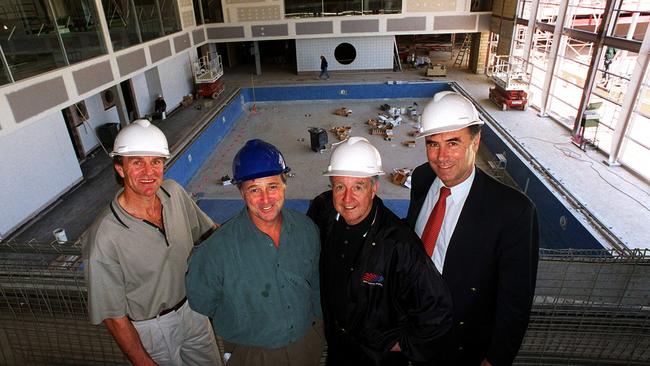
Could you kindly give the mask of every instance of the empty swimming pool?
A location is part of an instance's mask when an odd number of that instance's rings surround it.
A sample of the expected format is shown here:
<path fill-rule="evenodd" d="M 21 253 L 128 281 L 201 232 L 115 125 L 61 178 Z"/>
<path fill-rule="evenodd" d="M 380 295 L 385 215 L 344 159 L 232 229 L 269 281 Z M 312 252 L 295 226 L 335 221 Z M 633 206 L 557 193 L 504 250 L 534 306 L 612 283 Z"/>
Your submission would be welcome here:
<path fill-rule="evenodd" d="M 455 83 L 406 82 L 401 83 L 270 87 L 240 90 L 212 119 L 206 127 L 171 163 L 165 176 L 177 180 L 198 198 L 199 205 L 217 222 L 224 222 L 243 206 L 236 187 L 220 185 L 221 176 L 231 175 L 231 164 L 234 153 L 250 138 L 262 138 L 278 146 L 284 154 L 295 175 L 288 181 L 286 206 L 305 212 L 310 199 L 326 189 L 328 181 L 320 174 L 326 167 L 330 150 L 320 154 L 310 151 L 308 127 L 350 126 L 352 135 L 368 137 L 382 153 L 385 169 L 389 174 L 393 168 L 414 167 L 426 161 L 422 143 L 413 148 L 402 145 L 402 141 L 412 139 L 407 133 L 413 129 L 415 121 L 406 116 L 393 141 L 385 141 L 377 136 L 370 136 L 366 120 L 377 115 L 380 105 L 407 106 L 417 104 L 419 108 L 438 91 L 453 89 L 462 92 Z M 496 151 L 508 157 L 506 172 L 513 182 L 533 200 L 538 208 L 541 230 L 541 246 L 545 248 L 567 248 L 594 249 L 602 247 L 593 230 L 576 216 L 556 195 L 553 190 L 523 157 L 497 131 L 489 116 L 485 115 L 487 123 L 482 132 L 481 167 Z M 408 189 L 392 184 L 387 177 L 381 180 L 380 196 L 398 216 L 405 216 L 408 205 Z M 333 111 L 343 106 L 350 108 L 353 113 L 348 117 L 336 116 Z M 329 134 L 329 143 L 338 141 L 334 135 Z"/>

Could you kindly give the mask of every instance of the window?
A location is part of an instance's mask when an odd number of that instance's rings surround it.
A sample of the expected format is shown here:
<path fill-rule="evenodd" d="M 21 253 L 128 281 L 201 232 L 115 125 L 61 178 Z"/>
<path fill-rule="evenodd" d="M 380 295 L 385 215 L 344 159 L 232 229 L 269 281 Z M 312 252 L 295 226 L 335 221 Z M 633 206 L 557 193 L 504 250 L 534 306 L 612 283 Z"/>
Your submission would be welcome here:
<path fill-rule="evenodd" d="M 223 16 L 221 4 L 221 0 L 193 0 L 194 10 L 196 22 L 197 25 L 211 23 L 223 23 Z"/>
<path fill-rule="evenodd" d="M 402 0 L 327 0 L 315 1 L 293 0 L 285 0 L 285 18 L 292 18 L 316 17 L 329 16 L 363 15 L 382 14 L 394 14 L 401 13 L 402 4 Z"/>
<path fill-rule="evenodd" d="M 66 66 L 107 53 L 101 38 L 94 1 L 90 0 L 41 0 L 26 2 L 4 2 L 0 10 L 2 14 L 0 21 L 0 44 L 9 68 L 3 72 L 3 77 L 0 81 L 4 83 L 23 79 L 37 75 L 47 71 Z"/>
<path fill-rule="evenodd" d="M 102 2 L 111 40 L 114 50 L 119 50 L 177 32 L 181 30 L 180 21 L 177 9 L 177 2 L 173 0 L 125 0 L 121 1 L 109 0 L 102 0 Z"/>

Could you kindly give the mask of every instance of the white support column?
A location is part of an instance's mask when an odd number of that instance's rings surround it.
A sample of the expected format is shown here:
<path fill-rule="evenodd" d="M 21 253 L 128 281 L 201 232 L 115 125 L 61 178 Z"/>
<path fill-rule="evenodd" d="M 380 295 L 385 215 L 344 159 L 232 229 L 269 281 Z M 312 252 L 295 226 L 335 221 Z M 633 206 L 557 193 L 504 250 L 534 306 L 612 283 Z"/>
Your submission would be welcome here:
<path fill-rule="evenodd" d="M 258 41 L 253 41 L 254 50 L 254 54 L 256 70 L 256 75 L 259 76 L 262 74 L 261 65 L 260 55 Z"/>
<path fill-rule="evenodd" d="M 113 46 L 110 37 L 109 29 L 105 14 L 101 0 L 96 0 L 94 1 L 101 32 L 101 36 L 107 52 L 107 54 L 112 54 L 114 50 L 113 51 Z"/>
<path fill-rule="evenodd" d="M 544 83 L 542 89 L 540 116 L 545 116 L 547 113 L 548 104 L 550 87 L 554 73 L 557 59 L 558 51 L 560 47 L 560 42 L 565 21 L 569 0 L 561 0 L 559 7 L 552 40 L 552 44 L 548 60 Z"/>
<path fill-rule="evenodd" d="M 650 60 L 650 27 L 647 27 L 646 32 L 636 60 L 635 67 L 631 76 L 621 107 L 619 118 L 614 129 L 609 157 L 607 163 L 610 165 L 619 165 L 619 160 L 626 132 L 630 124 L 633 110 L 638 98 L 644 75 L 648 67 Z"/>
<path fill-rule="evenodd" d="M 529 63 L 530 58 L 530 54 L 532 46 L 532 41 L 534 36 L 537 14 L 539 4 L 539 0 L 531 0 L 531 9 L 528 24 L 526 37 L 524 45 L 524 60 Z"/>

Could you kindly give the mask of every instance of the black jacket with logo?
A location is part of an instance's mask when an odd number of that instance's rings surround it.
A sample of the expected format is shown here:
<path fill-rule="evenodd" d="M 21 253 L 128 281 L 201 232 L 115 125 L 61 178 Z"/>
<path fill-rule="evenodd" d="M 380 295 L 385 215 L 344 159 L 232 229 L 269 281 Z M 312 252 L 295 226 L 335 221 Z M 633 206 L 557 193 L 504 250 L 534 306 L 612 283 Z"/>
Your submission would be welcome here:
<path fill-rule="evenodd" d="M 346 286 L 347 298 L 346 314 L 333 315 L 328 307 L 328 288 L 324 284 L 332 269 L 328 258 L 332 258 L 333 230 L 337 215 L 332 202 L 332 191 L 326 191 L 312 201 L 308 213 L 320 229 L 321 241 L 320 273 L 321 279 L 321 299 L 326 336 L 337 330 L 348 335 L 364 349 L 369 356 L 378 361 L 384 357 L 395 343 L 399 342 L 402 352 L 412 361 L 425 361 L 431 359 L 437 350 L 436 341 L 450 329 L 452 307 L 450 294 L 441 276 L 424 250 L 421 241 L 413 231 L 387 208 L 379 198 L 375 196 L 376 215 L 353 266 L 347 276 L 347 283 L 339 285 Z"/>

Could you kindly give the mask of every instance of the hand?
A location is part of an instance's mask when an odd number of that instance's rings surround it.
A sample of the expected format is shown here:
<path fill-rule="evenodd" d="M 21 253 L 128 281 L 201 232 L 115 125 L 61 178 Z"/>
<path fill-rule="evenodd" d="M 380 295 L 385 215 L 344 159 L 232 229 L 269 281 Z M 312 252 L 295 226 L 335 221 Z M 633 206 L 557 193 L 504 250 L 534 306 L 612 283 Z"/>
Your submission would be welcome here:
<path fill-rule="evenodd" d="M 482 361 L 480 366 L 492 366 L 492 365 L 487 359 L 483 359 L 483 361 Z"/>
<path fill-rule="evenodd" d="M 400 347 L 399 342 L 398 342 L 393 345 L 393 347 L 389 350 L 392 352 L 401 352 L 401 348 Z"/>

